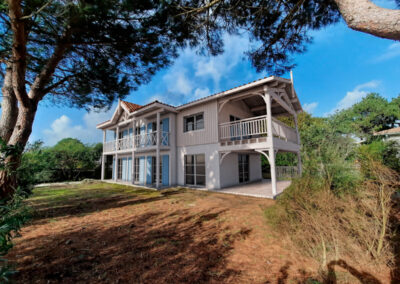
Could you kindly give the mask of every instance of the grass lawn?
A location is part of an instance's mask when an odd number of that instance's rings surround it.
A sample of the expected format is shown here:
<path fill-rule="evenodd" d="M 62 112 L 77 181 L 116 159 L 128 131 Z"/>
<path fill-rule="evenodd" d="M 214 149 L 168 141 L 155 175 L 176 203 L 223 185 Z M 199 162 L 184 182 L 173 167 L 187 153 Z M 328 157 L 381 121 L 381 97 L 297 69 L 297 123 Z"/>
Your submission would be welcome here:
<path fill-rule="evenodd" d="M 222 194 L 184 189 L 172 189 L 161 191 L 154 191 L 105 183 L 85 183 L 60 187 L 36 188 L 28 203 L 36 210 L 32 222 L 26 225 L 15 242 L 15 247 L 11 252 L 9 257 L 16 265 L 19 272 L 16 279 L 18 283 L 294 283 L 303 282 L 317 274 L 318 264 L 291 249 L 290 242 L 287 238 L 274 234 L 266 222 L 263 213 L 263 209 L 273 204 L 272 200 Z"/>

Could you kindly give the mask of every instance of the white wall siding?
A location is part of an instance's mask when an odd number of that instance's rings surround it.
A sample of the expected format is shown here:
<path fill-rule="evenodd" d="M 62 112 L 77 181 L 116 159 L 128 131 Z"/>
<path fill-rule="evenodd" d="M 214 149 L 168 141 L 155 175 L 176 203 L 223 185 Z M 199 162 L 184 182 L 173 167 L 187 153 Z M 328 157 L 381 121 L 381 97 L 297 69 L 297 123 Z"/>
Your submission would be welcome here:
<path fill-rule="evenodd" d="M 187 146 L 196 145 L 218 143 L 218 115 L 217 102 L 213 101 L 208 103 L 190 108 L 183 111 L 177 114 L 176 126 L 177 134 L 177 146 Z M 190 115 L 196 114 L 203 112 L 204 114 L 204 129 L 187 132 L 183 132 L 184 121 L 184 117 Z"/>
<path fill-rule="evenodd" d="M 177 184 L 183 186 L 185 181 L 184 160 L 184 155 L 201 154 L 205 154 L 206 172 L 206 183 L 205 187 L 209 189 L 219 189 L 220 187 L 219 179 L 220 175 L 219 157 L 218 150 L 218 144 L 210 144 L 206 145 L 200 145 L 184 147 L 177 147 Z"/>
<path fill-rule="evenodd" d="M 249 163 L 250 171 L 250 181 L 257 181 L 262 179 L 262 175 L 261 158 L 261 154 L 257 154 L 250 155 L 249 160 L 250 158 L 250 165 Z"/>
<path fill-rule="evenodd" d="M 224 159 L 220 169 L 220 180 L 221 188 L 227 187 L 239 184 L 239 176 L 238 155 L 239 153 L 229 153 Z M 260 154 L 249 154 L 249 182 L 262 180 L 261 159 Z"/>
<path fill-rule="evenodd" d="M 230 115 L 233 115 L 241 119 L 249 118 L 254 116 L 250 111 L 248 107 L 242 102 L 244 101 L 237 101 L 235 102 L 229 102 L 224 105 L 220 113 L 219 114 L 219 123 L 229 122 L 230 120 Z"/>
<path fill-rule="evenodd" d="M 227 187 L 238 184 L 239 183 L 239 179 L 238 175 L 239 171 L 238 164 L 238 154 L 236 153 L 229 153 L 224 159 L 221 166 L 220 171 L 220 180 L 221 188 Z"/>

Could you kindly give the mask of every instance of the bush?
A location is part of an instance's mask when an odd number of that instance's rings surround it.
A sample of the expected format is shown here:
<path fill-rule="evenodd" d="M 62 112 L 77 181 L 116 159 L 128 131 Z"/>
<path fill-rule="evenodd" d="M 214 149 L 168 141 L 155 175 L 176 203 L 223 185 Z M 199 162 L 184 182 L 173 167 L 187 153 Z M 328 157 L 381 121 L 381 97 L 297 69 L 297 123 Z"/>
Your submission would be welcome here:
<path fill-rule="evenodd" d="M 9 277 L 15 273 L 11 268 L 5 258 L 8 252 L 13 246 L 12 240 L 18 233 L 22 226 L 27 220 L 29 216 L 28 208 L 23 203 L 23 199 L 27 196 L 25 191 L 18 187 L 15 191 L 12 197 L 0 201 L 0 275 L 1 284 L 2 283 L 11 281 Z M 16 145 L 16 146 L 8 145 L 0 139 L 0 170 L 4 171 L 8 174 L 16 174 L 8 166 L 7 168 L 5 161 L 10 157 L 20 154 L 22 150 L 20 146 Z"/>
<path fill-rule="evenodd" d="M 362 182 L 357 178 L 353 183 L 348 181 L 343 184 L 349 184 L 353 186 L 352 190 L 342 191 L 338 194 L 321 174 L 319 178 L 314 175 L 306 174 L 300 179 L 293 181 L 292 185 L 279 197 L 276 204 L 265 211 L 266 216 L 273 225 L 280 231 L 288 234 L 301 251 L 319 261 L 324 269 L 329 261 L 335 261 L 345 258 L 360 262 L 369 263 L 373 261 L 380 264 L 392 264 L 394 259 L 393 250 L 394 233 L 391 229 L 389 219 L 393 205 L 392 195 L 400 184 L 398 174 L 372 158 L 366 158 L 360 163 L 357 171 L 362 178 Z M 335 170 L 330 169 L 330 173 L 341 173 L 332 180 L 348 175 L 340 172 L 347 171 L 343 168 L 339 169 L 334 166 Z"/>
<path fill-rule="evenodd" d="M 367 160 L 369 156 L 380 162 L 384 165 L 400 173 L 400 160 L 399 145 L 393 141 L 374 140 L 369 144 L 360 145 L 358 149 L 358 154 L 362 160 Z"/>
<path fill-rule="evenodd" d="M 22 203 L 25 197 L 24 193 L 19 190 L 17 190 L 11 200 L 5 201 L 0 201 L 0 260 L 0 282 L 9 282 L 9 277 L 13 275 L 15 272 L 4 257 L 6 256 L 8 252 L 13 246 L 12 239 L 16 236 L 23 225 L 29 218 L 30 214 L 27 206 Z"/>

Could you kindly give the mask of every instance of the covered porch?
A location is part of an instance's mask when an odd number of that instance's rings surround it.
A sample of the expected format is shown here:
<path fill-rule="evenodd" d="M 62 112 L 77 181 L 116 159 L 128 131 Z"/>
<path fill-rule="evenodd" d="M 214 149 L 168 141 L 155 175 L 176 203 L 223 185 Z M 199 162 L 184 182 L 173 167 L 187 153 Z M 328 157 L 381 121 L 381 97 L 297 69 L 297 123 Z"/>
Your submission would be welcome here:
<path fill-rule="evenodd" d="M 223 193 L 239 195 L 257 197 L 274 199 L 274 198 L 282 193 L 286 188 L 290 186 L 291 182 L 290 180 L 277 181 L 277 193 L 274 195 L 273 193 L 271 179 L 261 179 L 263 180 L 244 184 L 236 185 L 217 190 L 215 191 Z"/>

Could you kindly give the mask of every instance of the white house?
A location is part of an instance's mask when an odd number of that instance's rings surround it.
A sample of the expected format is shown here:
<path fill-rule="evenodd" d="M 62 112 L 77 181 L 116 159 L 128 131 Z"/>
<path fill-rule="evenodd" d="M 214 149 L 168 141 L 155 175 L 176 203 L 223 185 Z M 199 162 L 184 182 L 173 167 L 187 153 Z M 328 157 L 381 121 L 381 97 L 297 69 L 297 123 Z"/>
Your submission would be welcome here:
<path fill-rule="evenodd" d="M 400 127 L 395 127 L 397 128 L 393 128 L 386 130 L 384 130 L 377 132 L 374 133 L 375 136 L 382 136 L 384 140 L 388 141 L 392 141 L 397 142 L 400 146 Z"/>
<path fill-rule="evenodd" d="M 275 156 L 278 151 L 297 153 L 299 161 L 298 166 L 301 173 L 300 142 L 297 127 L 297 114 L 303 111 L 291 80 L 277 77 L 268 77 L 176 107 L 157 101 L 142 106 L 124 101 L 120 101 L 111 119 L 98 125 L 97 128 L 103 130 L 102 180 L 105 180 L 105 162 L 107 156 L 113 156 L 112 176 L 106 178 L 118 181 L 151 186 L 157 188 L 176 185 L 199 187 L 216 190 L 244 183 L 262 180 L 261 154 L 267 157 L 271 166 L 271 181 L 269 185 L 274 197 L 277 193 L 277 186 Z M 275 118 L 282 115 L 293 116 L 296 127 L 292 128 Z M 111 131 L 112 135 L 106 135 Z"/>

